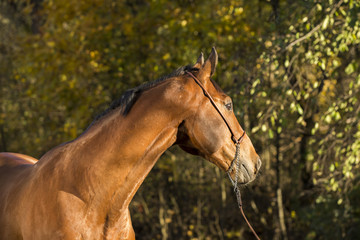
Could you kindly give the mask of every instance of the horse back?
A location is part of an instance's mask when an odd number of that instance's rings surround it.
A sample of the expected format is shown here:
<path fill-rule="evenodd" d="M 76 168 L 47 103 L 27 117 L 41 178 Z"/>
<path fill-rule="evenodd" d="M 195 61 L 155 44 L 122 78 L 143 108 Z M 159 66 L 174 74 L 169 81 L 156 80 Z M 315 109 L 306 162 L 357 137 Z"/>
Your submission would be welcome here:
<path fill-rule="evenodd" d="M 13 153 L 2 152 L 0 155 L 0 239 L 21 239 L 20 232 L 19 234 L 18 228 L 15 210 L 17 207 L 19 193 L 22 187 L 24 182 L 26 182 L 27 176 L 30 169 L 37 160 L 29 156 L 21 154 Z"/>
<path fill-rule="evenodd" d="M 37 159 L 31 157 L 23 154 L 4 152 L 0 152 L 0 184 L 0 189 L 3 193 L 2 196 L 4 196 L 4 190 L 23 181 L 25 179 L 25 175 L 27 175 L 27 169 L 31 168 L 37 161 Z"/>
<path fill-rule="evenodd" d="M 25 164 L 35 164 L 38 160 L 30 156 L 25 155 L 17 153 L 3 152 L 1 152 L 0 155 L 0 167 L 5 166 L 10 166 L 8 167 L 15 166 Z"/>

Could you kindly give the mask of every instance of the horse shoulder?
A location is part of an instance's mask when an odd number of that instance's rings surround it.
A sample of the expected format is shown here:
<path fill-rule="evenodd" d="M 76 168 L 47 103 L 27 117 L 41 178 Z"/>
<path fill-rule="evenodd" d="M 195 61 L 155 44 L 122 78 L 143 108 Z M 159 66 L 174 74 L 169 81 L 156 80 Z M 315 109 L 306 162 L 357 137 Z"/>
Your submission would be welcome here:
<path fill-rule="evenodd" d="M 89 216 L 87 216 L 87 210 L 86 205 L 82 199 L 73 194 L 63 191 L 59 191 L 57 194 L 57 201 L 59 204 L 58 215 L 59 213 L 60 217 L 57 221 L 61 220 L 61 231 L 67 239 L 90 239 L 91 237 L 92 231 L 96 230 L 96 226 L 92 226 L 91 221 L 89 221 Z M 89 229 L 94 228 L 91 230 Z"/>

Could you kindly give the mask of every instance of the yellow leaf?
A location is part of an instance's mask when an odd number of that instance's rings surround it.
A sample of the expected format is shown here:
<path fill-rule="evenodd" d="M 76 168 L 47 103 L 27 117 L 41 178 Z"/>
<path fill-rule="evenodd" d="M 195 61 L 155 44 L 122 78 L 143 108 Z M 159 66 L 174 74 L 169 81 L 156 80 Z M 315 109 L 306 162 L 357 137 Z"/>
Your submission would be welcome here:
<path fill-rule="evenodd" d="M 163 57 L 163 60 L 168 60 L 170 57 L 170 53 L 166 53 Z"/>
<path fill-rule="evenodd" d="M 266 41 L 265 42 L 265 46 L 266 48 L 270 48 L 272 46 L 272 42 L 268 40 Z"/>
<path fill-rule="evenodd" d="M 48 43 L 47 41 L 47 46 L 53 48 L 55 46 L 55 42 L 53 41 L 49 41 Z"/>

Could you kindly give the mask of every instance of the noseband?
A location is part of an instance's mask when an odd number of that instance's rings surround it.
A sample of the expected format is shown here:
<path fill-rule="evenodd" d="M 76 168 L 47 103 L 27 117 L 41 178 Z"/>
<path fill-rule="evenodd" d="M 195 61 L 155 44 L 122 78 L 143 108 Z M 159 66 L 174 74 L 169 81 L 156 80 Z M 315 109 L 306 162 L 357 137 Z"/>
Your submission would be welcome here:
<path fill-rule="evenodd" d="M 194 76 L 191 72 L 186 71 L 187 74 L 190 75 L 201 88 L 203 90 L 204 94 L 210 101 L 222 118 L 230 131 L 232 136 L 231 137 L 232 141 L 235 143 L 236 147 L 236 151 L 235 156 L 226 172 L 234 188 L 234 190 L 236 194 L 238 205 L 243 216 L 243 217 L 256 238 L 260 240 L 260 239 L 246 217 L 242 207 L 242 203 L 240 190 L 238 186 L 238 180 L 240 172 L 240 145 L 246 133 L 247 132 L 243 131 L 243 134 L 237 139 L 235 135 L 235 131 L 231 128 L 231 126 L 216 104 L 214 100 L 209 93 L 198 79 L 198 78 Z M 235 179 L 233 180 L 231 176 L 231 173 L 234 167 L 235 164 L 236 166 Z"/>

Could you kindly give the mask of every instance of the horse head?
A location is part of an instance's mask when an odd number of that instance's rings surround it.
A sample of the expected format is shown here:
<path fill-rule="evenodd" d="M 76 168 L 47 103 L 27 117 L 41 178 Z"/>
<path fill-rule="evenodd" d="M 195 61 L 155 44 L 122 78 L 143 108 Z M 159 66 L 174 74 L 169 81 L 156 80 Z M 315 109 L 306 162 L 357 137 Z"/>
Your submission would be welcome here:
<path fill-rule="evenodd" d="M 218 59 L 217 51 L 213 48 L 211 53 L 205 62 L 202 53 L 190 72 L 187 76 L 192 83 L 193 89 L 196 93 L 196 97 L 193 103 L 195 106 L 192 114 L 183 121 L 178 130 L 177 143 L 182 149 L 189 153 L 203 157 L 225 171 L 228 171 L 232 179 L 237 179 L 238 183 L 245 184 L 250 182 L 255 179 L 261 165 L 261 160 L 256 152 L 250 139 L 245 133 L 236 118 L 233 109 L 233 104 L 231 98 L 222 91 L 221 89 L 211 78 L 214 74 Z M 233 162 L 236 152 L 236 142 L 239 141 L 239 164 L 234 165 Z M 238 177 L 234 176 L 238 170 Z"/>

